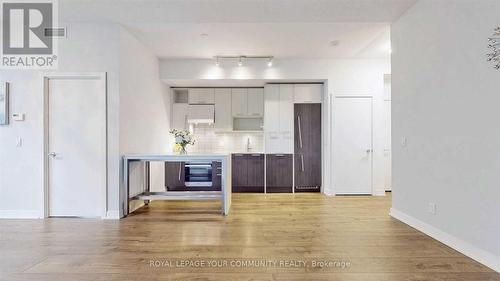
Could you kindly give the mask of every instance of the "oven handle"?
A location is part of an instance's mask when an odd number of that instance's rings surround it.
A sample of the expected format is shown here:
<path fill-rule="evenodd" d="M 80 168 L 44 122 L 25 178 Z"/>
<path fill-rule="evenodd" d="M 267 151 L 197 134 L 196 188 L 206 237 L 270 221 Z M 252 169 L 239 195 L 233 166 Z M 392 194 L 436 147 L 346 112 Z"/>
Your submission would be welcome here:
<path fill-rule="evenodd" d="M 181 181 L 182 166 L 182 162 L 179 162 L 179 167 L 178 180 Z"/>
<path fill-rule="evenodd" d="M 203 168 L 207 167 L 209 168 L 213 166 L 209 164 L 187 164 L 184 166 L 189 168 L 192 167 L 196 167 L 194 168 L 198 167 Z"/>

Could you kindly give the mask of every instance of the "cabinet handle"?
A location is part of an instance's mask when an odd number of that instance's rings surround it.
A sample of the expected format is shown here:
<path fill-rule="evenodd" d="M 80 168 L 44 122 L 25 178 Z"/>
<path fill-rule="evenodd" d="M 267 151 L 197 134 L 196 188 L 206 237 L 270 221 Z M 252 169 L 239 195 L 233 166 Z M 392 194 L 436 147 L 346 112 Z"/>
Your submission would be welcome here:
<path fill-rule="evenodd" d="M 304 172 L 304 159 L 303 154 L 299 155 L 301 156 L 301 171 Z"/>
<path fill-rule="evenodd" d="M 276 154 L 275 157 L 283 157 L 286 155 L 282 154 Z"/>
<path fill-rule="evenodd" d="M 222 174 L 216 174 L 216 176 L 222 176 Z"/>
<path fill-rule="evenodd" d="M 181 178 L 182 168 L 182 164 L 180 161 L 179 166 L 178 179 L 180 182 Z"/>
<path fill-rule="evenodd" d="M 302 136 L 301 131 L 301 119 L 299 114 L 297 117 L 298 121 L 299 141 L 300 148 L 303 148 Z"/>

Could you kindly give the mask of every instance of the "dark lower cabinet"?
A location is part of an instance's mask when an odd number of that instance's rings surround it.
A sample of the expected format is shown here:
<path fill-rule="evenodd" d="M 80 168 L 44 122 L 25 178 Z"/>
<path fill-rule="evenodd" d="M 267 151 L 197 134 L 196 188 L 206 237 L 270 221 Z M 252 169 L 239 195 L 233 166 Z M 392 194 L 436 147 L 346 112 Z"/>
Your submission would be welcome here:
<path fill-rule="evenodd" d="M 264 154 L 232 154 L 232 191 L 236 193 L 241 192 L 264 193 Z"/>
<path fill-rule="evenodd" d="M 245 154 L 232 154 L 232 192 L 243 192 L 243 188 L 247 186 L 248 178 L 248 163 L 247 158 Z"/>
<path fill-rule="evenodd" d="M 293 186 L 293 154 L 266 154 L 266 191 L 269 193 L 291 193 Z"/>
<path fill-rule="evenodd" d="M 222 163 L 220 162 L 215 162 L 215 160 L 212 164 L 212 189 L 210 190 L 217 191 L 221 191 L 222 183 L 222 178 L 221 180 L 222 172 Z"/>
<path fill-rule="evenodd" d="M 168 191 L 176 191 L 185 190 L 186 186 L 185 185 L 185 162 L 165 162 L 165 189 Z"/>

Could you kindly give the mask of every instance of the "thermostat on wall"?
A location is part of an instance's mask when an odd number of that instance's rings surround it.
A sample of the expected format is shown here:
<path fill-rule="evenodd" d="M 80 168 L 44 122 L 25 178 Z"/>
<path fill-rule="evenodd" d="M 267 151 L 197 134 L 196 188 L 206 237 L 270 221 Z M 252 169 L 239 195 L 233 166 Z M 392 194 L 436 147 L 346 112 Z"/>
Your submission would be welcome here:
<path fill-rule="evenodd" d="M 13 113 L 12 115 L 12 119 L 15 121 L 24 121 L 25 119 L 25 114 L 23 113 Z"/>

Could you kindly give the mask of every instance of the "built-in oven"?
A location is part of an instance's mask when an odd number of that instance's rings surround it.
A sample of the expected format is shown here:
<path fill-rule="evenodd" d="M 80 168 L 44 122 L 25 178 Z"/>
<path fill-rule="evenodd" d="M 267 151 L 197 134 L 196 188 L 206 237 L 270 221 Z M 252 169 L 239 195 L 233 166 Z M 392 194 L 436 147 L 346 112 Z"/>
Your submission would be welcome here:
<path fill-rule="evenodd" d="M 195 162 L 191 161 L 185 163 L 185 183 L 186 187 L 212 187 L 212 162 Z"/>

